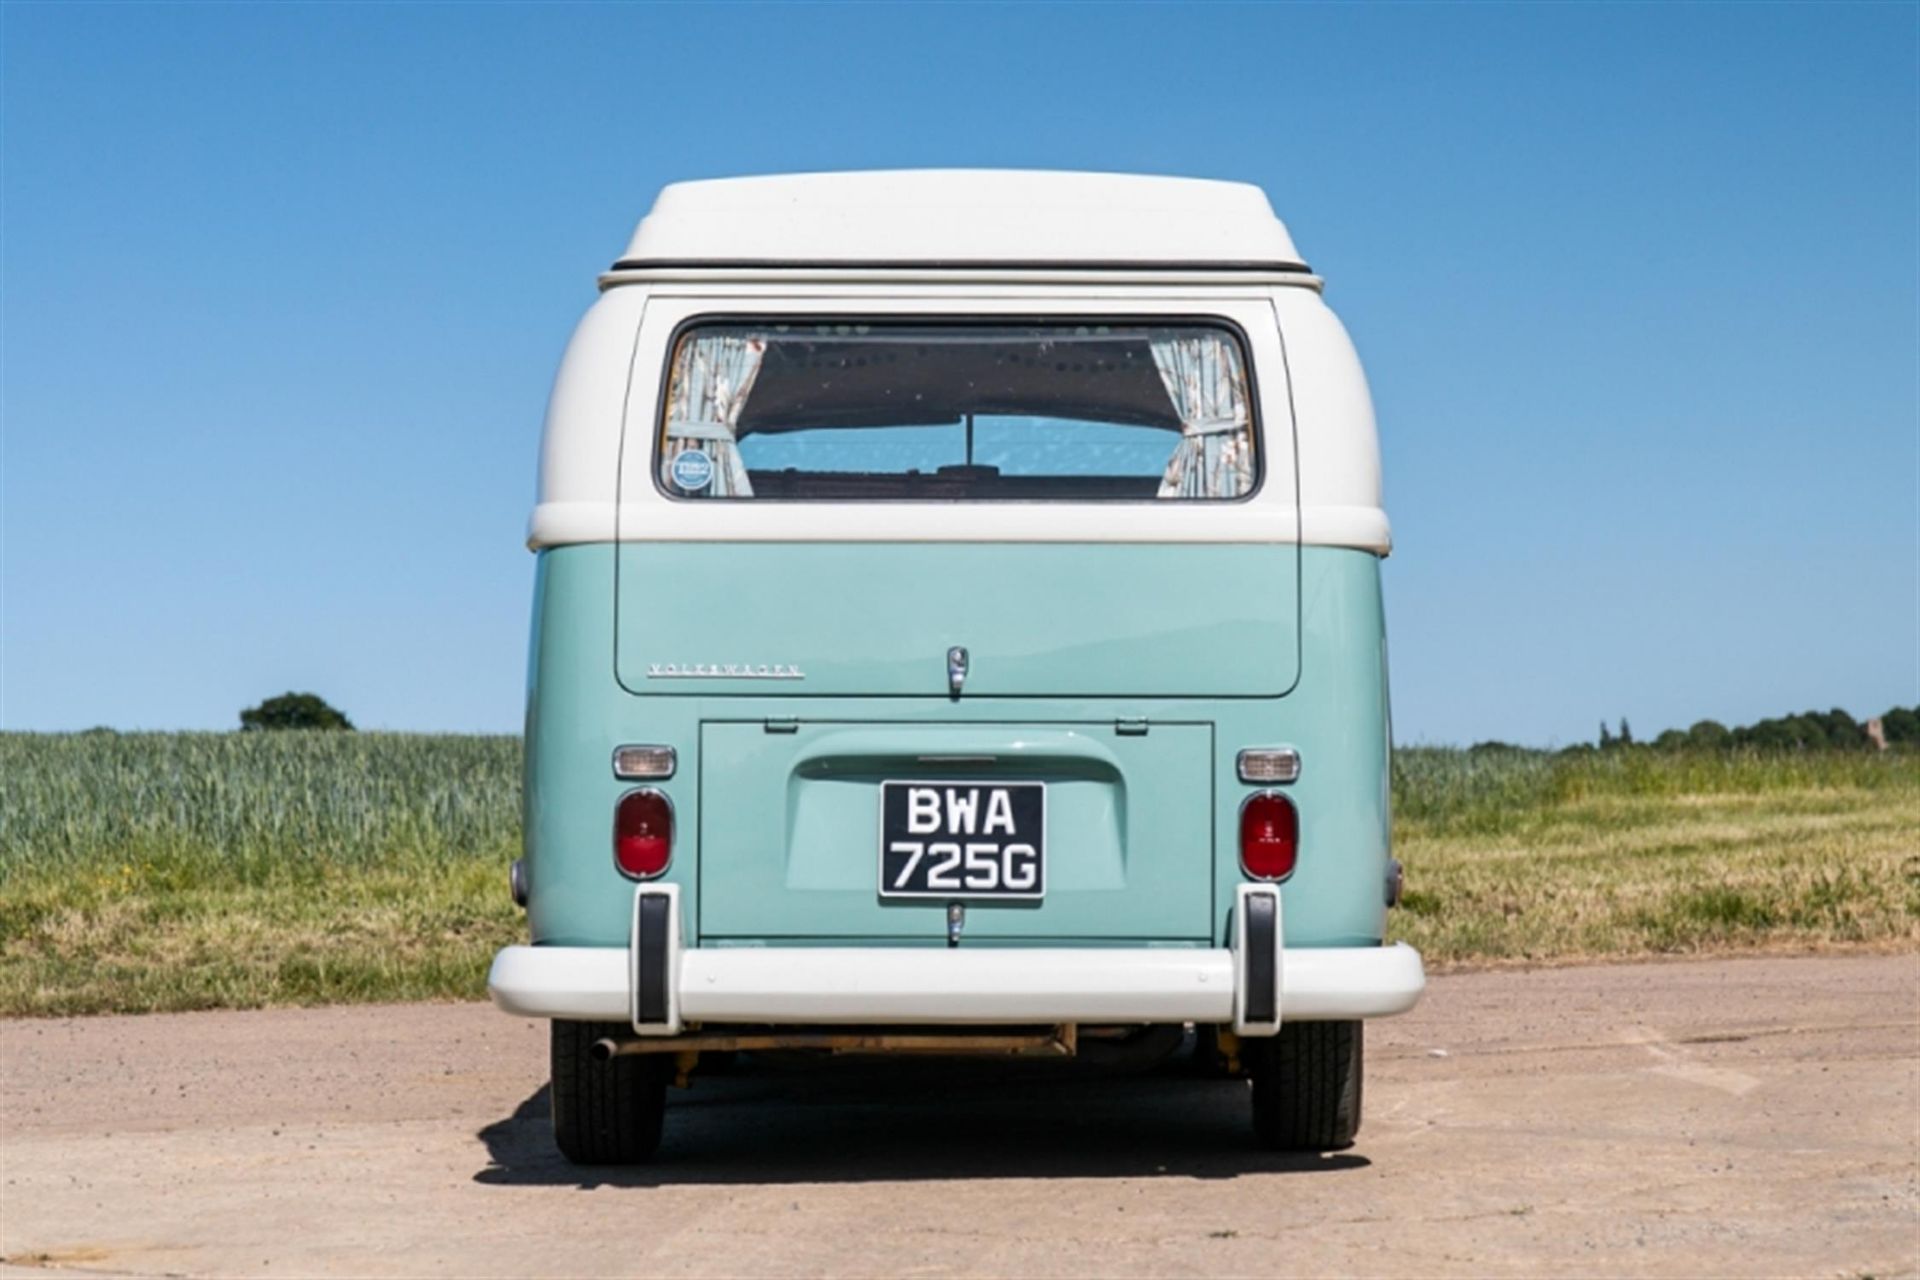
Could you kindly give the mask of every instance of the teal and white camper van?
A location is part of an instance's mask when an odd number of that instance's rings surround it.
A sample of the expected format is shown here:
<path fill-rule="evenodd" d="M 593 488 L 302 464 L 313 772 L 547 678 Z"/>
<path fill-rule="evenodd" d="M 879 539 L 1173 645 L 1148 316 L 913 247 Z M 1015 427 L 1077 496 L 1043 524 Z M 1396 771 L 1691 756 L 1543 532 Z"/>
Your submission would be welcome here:
<path fill-rule="evenodd" d="M 659 1143 L 666 1086 L 710 1054 L 756 1049 L 1153 1058 L 1197 1038 L 1221 1067 L 1249 1078 L 1253 1127 L 1275 1149 L 1347 1146 L 1360 1123 L 1363 1020 L 1409 1009 L 1425 984 L 1418 953 L 1382 940 L 1400 878 L 1389 848 L 1389 719 L 1380 566 L 1389 549 L 1370 396 L 1350 341 L 1260 189 L 1239 183 L 1076 173 L 930 171 L 769 177 L 683 183 L 663 189 L 572 338 L 551 397 L 529 543 L 537 554 L 526 740 L 525 853 L 511 877 L 532 938 L 498 954 L 489 989 L 505 1011 L 552 1020 L 553 1123 L 561 1152 L 581 1163 L 639 1161 Z"/>

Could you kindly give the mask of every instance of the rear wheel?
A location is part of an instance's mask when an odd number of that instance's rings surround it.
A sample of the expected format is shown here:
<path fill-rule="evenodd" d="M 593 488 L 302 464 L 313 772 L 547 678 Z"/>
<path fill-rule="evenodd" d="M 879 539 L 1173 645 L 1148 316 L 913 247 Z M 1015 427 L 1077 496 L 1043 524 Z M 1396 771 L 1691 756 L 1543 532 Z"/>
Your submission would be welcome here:
<path fill-rule="evenodd" d="M 650 1157 L 658 1146 L 662 1130 L 669 1055 L 624 1055 L 600 1062 L 590 1052 L 595 1040 L 629 1032 L 623 1025 L 555 1020 L 551 1024 L 551 1103 L 556 1146 L 571 1163 L 585 1165 L 638 1163 Z"/>
<path fill-rule="evenodd" d="M 1242 1040 L 1242 1054 L 1251 1082 L 1253 1125 L 1260 1143 L 1268 1149 L 1294 1151 L 1331 1151 L 1351 1146 L 1361 1121 L 1363 1058 L 1363 1025 L 1360 1021 L 1292 1023 L 1283 1025 L 1277 1037 Z"/>

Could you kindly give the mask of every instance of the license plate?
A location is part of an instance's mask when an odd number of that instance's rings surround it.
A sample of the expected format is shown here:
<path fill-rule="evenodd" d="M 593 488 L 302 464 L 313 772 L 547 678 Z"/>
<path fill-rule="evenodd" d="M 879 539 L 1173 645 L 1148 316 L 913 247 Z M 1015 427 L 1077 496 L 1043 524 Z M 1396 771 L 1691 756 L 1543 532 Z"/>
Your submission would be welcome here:
<path fill-rule="evenodd" d="M 1044 783 L 1009 783 L 886 781 L 881 786 L 879 893 L 882 898 L 959 898 L 1038 899 L 1044 895 L 1046 791 Z"/>

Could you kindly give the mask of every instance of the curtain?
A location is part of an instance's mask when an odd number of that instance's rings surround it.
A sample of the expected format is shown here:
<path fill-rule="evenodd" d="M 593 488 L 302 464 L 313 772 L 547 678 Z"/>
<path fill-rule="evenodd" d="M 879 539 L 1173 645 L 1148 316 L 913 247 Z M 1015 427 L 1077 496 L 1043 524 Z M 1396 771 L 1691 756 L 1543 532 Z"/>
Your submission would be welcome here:
<path fill-rule="evenodd" d="M 736 427 L 766 355 L 766 339 L 757 335 L 695 334 L 681 343 L 671 375 L 665 446 L 661 461 L 663 481 L 673 486 L 673 463 L 680 455 L 698 447 L 708 454 L 713 466 L 711 483 L 696 492 L 708 496 L 752 496 L 751 483 L 736 444 Z"/>
<path fill-rule="evenodd" d="M 1232 498 L 1251 489 L 1252 471 L 1250 424 L 1245 381 L 1236 344 L 1223 333 L 1150 333 L 1149 343 L 1158 372 L 1182 424 L 1182 436 L 1164 472 L 1158 495 L 1162 498 L 1193 497 Z"/>

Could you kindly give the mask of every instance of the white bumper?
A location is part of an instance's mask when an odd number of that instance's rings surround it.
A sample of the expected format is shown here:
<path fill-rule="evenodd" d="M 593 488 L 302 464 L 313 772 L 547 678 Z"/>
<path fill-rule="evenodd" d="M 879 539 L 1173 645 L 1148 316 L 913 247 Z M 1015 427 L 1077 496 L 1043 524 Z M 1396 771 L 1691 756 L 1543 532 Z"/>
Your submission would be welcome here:
<path fill-rule="evenodd" d="M 636 1013 L 634 948 L 511 946 L 498 953 L 489 977 L 490 996 L 505 1012 L 534 1017 L 632 1023 L 644 1034 L 674 1034 L 686 1023 L 824 1024 L 1004 1024 L 1182 1022 L 1233 1024 L 1245 1034 L 1271 1034 L 1282 1021 L 1360 1019 L 1401 1013 L 1416 1003 L 1426 983 L 1420 955 L 1408 945 L 1342 948 L 1285 948 L 1274 931 L 1275 1017 L 1248 1024 L 1243 991 L 1248 959 L 1241 948 L 898 948 L 774 947 L 680 948 L 676 900 L 672 932 L 676 942 L 664 968 L 672 1013 L 665 1019 L 641 1019 Z"/>
<path fill-rule="evenodd" d="M 1227 949 L 1138 949 L 720 948 L 683 951 L 678 991 L 680 1016 L 686 1022 L 990 1024 L 1085 1022 L 1233 1022 L 1234 958 Z M 1367 1019 L 1401 1013 L 1416 1004 L 1425 982 L 1421 957 L 1412 947 L 1399 944 L 1377 948 L 1283 949 L 1282 1020 Z M 489 993 L 501 1010 L 534 1017 L 627 1022 L 631 1005 L 627 949 L 512 946 L 499 951 L 489 976 Z"/>

